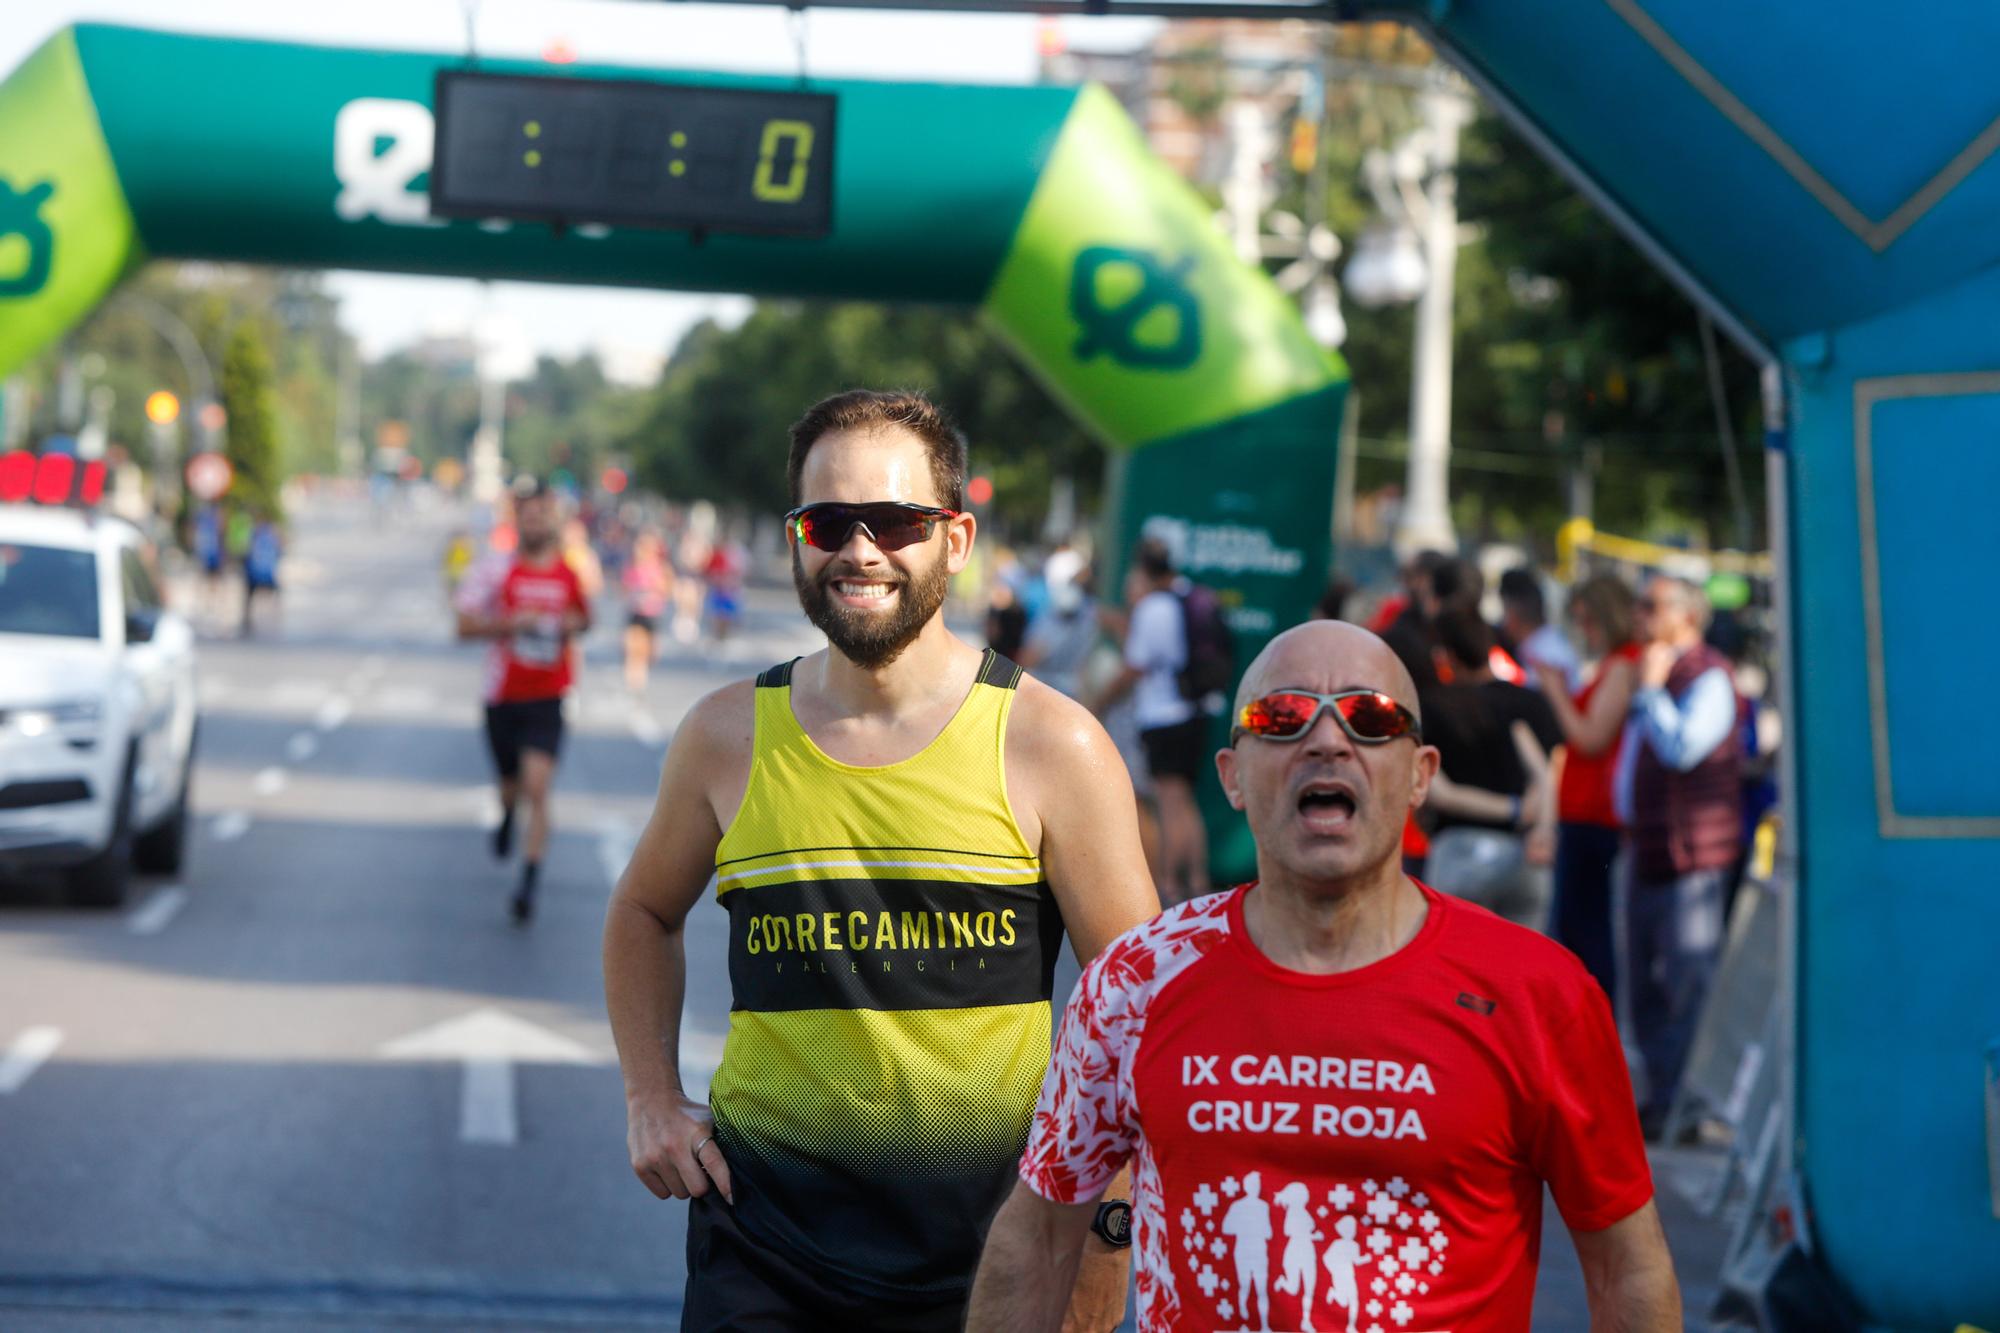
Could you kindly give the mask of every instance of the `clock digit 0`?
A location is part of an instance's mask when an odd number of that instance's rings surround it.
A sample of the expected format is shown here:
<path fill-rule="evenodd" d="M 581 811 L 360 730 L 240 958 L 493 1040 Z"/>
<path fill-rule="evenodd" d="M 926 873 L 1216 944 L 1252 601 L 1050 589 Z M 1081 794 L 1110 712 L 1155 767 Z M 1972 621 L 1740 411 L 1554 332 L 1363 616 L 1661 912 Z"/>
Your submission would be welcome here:
<path fill-rule="evenodd" d="M 794 120 L 771 120 L 763 127 L 759 159 L 753 183 L 753 196 L 761 201 L 788 203 L 799 201 L 806 187 L 814 136 L 813 126 L 805 122 Z M 786 179 L 782 182 L 774 181 L 774 169 L 779 148 L 788 140 L 792 141 L 794 154 Z"/>

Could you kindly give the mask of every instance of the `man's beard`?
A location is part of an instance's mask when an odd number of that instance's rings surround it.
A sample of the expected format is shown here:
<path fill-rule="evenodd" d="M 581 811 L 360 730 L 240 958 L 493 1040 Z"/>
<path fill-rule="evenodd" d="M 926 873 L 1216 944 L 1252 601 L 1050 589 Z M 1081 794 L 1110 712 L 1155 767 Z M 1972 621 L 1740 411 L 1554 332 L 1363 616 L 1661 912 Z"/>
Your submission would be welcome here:
<path fill-rule="evenodd" d="M 816 579 L 805 574 L 801 555 L 795 546 L 792 559 L 795 586 L 802 608 L 813 625 L 824 633 L 833 649 L 862 669 L 875 670 L 892 664 L 938 613 L 948 591 L 949 573 L 942 557 L 910 576 L 888 568 L 865 576 L 861 581 L 895 583 L 895 610 L 887 616 L 834 603 L 829 584 L 841 579 L 861 577 L 847 567 L 829 563 Z"/>

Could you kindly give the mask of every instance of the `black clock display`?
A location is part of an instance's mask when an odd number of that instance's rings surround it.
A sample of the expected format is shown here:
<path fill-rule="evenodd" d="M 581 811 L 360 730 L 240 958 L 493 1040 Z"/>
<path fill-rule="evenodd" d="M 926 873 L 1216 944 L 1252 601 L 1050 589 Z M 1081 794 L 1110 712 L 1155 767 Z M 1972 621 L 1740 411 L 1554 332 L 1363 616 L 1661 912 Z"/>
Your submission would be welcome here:
<path fill-rule="evenodd" d="M 430 180 L 431 211 L 440 217 L 533 220 L 564 224 L 604 224 L 817 238 L 831 231 L 831 176 L 836 100 L 832 94 L 504 74 L 452 69 L 437 74 L 434 93 L 435 148 Z"/>

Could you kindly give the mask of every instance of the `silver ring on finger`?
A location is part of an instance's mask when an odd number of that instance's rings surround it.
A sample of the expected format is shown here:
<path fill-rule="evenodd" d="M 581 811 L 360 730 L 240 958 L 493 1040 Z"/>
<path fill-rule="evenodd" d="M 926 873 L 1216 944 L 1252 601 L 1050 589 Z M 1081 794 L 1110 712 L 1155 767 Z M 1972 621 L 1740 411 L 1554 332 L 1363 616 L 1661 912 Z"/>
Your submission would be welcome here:
<path fill-rule="evenodd" d="M 698 1141 L 691 1151 L 691 1156 L 698 1160 L 699 1154 L 703 1147 L 714 1141 L 714 1135 L 709 1135 Z"/>

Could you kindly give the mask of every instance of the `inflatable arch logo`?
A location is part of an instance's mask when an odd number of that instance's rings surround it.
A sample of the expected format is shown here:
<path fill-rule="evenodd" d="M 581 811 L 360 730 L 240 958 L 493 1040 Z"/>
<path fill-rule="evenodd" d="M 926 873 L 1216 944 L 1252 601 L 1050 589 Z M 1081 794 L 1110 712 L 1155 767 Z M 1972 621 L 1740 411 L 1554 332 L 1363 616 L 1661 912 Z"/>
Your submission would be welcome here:
<path fill-rule="evenodd" d="M 46 286 L 53 263 L 54 236 L 39 212 L 54 191 L 54 183 L 43 181 L 21 192 L 0 178 L 0 297 L 30 297 Z"/>

